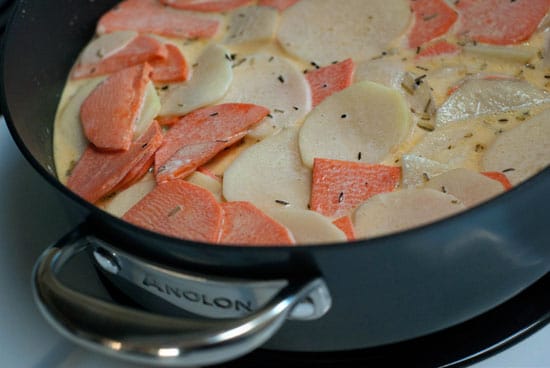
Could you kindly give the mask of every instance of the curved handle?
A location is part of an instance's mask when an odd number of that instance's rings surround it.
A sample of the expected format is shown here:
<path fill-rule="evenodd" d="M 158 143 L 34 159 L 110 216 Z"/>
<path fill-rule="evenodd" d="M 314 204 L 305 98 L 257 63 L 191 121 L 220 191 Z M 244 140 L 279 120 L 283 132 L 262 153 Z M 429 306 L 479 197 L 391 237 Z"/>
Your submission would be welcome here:
<path fill-rule="evenodd" d="M 74 342 L 97 351 L 135 362 L 162 365 L 184 367 L 220 363 L 243 355 L 259 347 L 271 337 L 281 326 L 294 307 L 311 293 L 326 286 L 320 278 L 296 283 L 292 282 L 275 296 L 272 301 L 251 315 L 240 319 L 226 320 L 189 319 L 163 316 L 112 304 L 80 293 L 61 284 L 57 277 L 58 273 L 69 260 L 89 246 L 87 239 L 73 234 L 47 249 L 38 260 L 33 273 L 33 289 L 35 300 L 46 319 L 61 333 Z"/>

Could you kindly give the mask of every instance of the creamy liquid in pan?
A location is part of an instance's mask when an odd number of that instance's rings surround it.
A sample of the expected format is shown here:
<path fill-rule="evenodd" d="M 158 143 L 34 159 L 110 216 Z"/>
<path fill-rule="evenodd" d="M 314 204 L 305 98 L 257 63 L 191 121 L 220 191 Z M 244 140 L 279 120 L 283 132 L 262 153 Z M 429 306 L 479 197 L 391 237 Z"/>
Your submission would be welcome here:
<path fill-rule="evenodd" d="M 439 107 L 446 101 L 448 90 L 465 79 L 474 78 L 478 75 L 497 76 L 503 75 L 520 78 L 545 91 L 550 91 L 550 79 L 545 77 L 550 70 L 544 66 L 544 61 L 541 57 L 545 40 L 545 32 L 539 31 L 528 42 L 521 44 L 536 49 L 535 56 L 528 62 L 518 62 L 506 57 L 492 56 L 485 53 L 477 53 L 475 44 L 468 46 L 459 54 L 455 56 L 447 55 L 415 60 L 417 50 L 399 46 L 405 44 L 406 34 L 392 43 L 383 54 L 373 58 L 373 62 L 390 64 L 394 62 L 402 64 L 405 70 L 420 78 L 431 87 L 434 106 Z M 508 131 L 521 124 L 529 117 L 535 115 L 549 106 L 534 106 L 526 109 L 468 120 L 482 123 L 472 126 L 472 139 L 481 138 L 481 150 L 473 150 L 460 166 L 475 171 L 482 171 L 480 161 L 486 148 L 498 134 Z M 92 79 L 73 80 L 69 78 L 64 89 L 58 108 L 54 132 L 54 155 L 60 180 L 65 183 L 71 168 L 79 158 L 72 145 L 68 144 L 66 135 L 61 135 L 59 127 L 60 119 L 71 98 L 84 86 L 88 85 Z M 401 165 L 402 155 L 412 152 L 418 143 L 431 132 L 433 121 L 426 123 L 421 112 L 411 113 L 412 127 L 406 139 L 379 163 L 387 165 Z M 300 60 L 285 52 L 275 39 L 268 43 L 255 43 L 243 45 L 230 45 L 226 46 L 234 56 L 236 64 L 248 55 L 261 52 L 291 60 L 301 71 L 316 69 L 309 62 Z M 227 16 L 219 16 L 223 20 L 218 34 L 214 39 L 205 41 L 169 39 L 154 35 L 158 39 L 175 44 L 180 48 L 190 66 L 194 65 L 203 50 L 211 43 L 221 42 L 225 37 Z M 220 177 L 238 155 L 259 141 L 255 138 L 247 137 L 242 142 L 223 152 L 205 166 Z M 100 207 L 108 210 L 113 197 L 96 203 Z M 356 81 L 361 68 L 368 60 L 359 61 L 355 60 L 356 64 Z M 157 85 L 157 92 L 161 98 L 164 92 L 163 86 Z M 98 77 L 94 79 L 98 83 L 107 77 Z M 142 181 L 151 181 L 150 173 Z M 455 42 L 449 37 L 445 37 L 450 43 Z M 448 147 L 451 155 L 453 147 Z"/>

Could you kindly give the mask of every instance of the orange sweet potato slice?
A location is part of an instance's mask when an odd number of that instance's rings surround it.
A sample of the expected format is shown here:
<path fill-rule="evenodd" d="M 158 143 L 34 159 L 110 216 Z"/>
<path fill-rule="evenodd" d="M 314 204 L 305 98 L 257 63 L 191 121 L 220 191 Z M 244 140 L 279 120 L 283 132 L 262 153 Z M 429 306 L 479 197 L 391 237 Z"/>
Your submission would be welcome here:
<path fill-rule="evenodd" d="M 312 95 L 312 106 L 316 106 L 322 102 L 326 98 L 334 93 L 349 87 L 353 82 L 353 77 L 355 69 L 355 65 L 352 59 L 347 59 L 338 63 L 337 63 L 311 71 L 306 74 L 306 78 L 310 86 Z"/>
<path fill-rule="evenodd" d="M 258 4 L 258 5 L 263 6 L 267 6 L 275 8 L 279 10 L 279 11 L 283 11 L 287 8 L 293 5 L 299 1 L 300 0 L 260 0 Z"/>
<path fill-rule="evenodd" d="M 509 190 L 513 187 L 511 183 L 505 174 L 498 172 L 483 172 L 481 174 L 489 178 L 500 182 L 506 190 Z"/>
<path fill-rule="evenodd" d="M 154 154 L 149 157 L 145 157 L 132 168 L 119 184 L 118 183 L 112 192 L 118 192 L 126 189 L 137 182 L 143 177 L 144 177 L 154 164 Z"/>
<path fill-rule="evenodd" d="M 182 116 L 168 116 L 162 117 L 164 116 L 161 116 L 157 117 L 157 120 L 160 125 L 166 127 L 171 127 L 176 124 L 180 120 Z"/>
<path fill-rule="evenodd" d="M 174 180 L 159 185 L 126 213 L 122 218 L 135 225 L 166 235 L 187 240 L 214 243 L 219 242 L 223 220 L 223 210 L 213 195 L 207 190 L 182 180 Z"/>
<path fill-rule="evenodd" d="M 167 55 L 166 59 L 156 60 L 150 63 L 153 69 L 151 79 L 156 83 L 169 83 L 182 82 L 187 80 L 189 72 L 188 64 L 184 56 L 181 52 L 178 47 L 167 43 L 166 47 L 167 51 Z"/>
<path fill-rule="evenodd" d="M 262 120 L 269 114 L 269 110 L 258 105 L 239 103 L 229 103 L 207 107 L 194 111 L 179 120 L 168 132 L 165 136 L 165 142 L 155 155 L 155 169 L 157 181 L 162 182 L 177 178 L 182 178 L 190 174 L 198 167 L 207 162 L 223 149 L 235 143 L 247 134 L 249 128 Z"/>
<path fill-rule="evenodd" d="M 400 181 L 402 168 L 382 165 L 372 165 L 354 162 L 316 158 L 314 161 L 311 200 L 311 209 L 329 217 L 341 217 L 349 215 L 350 211 L 374 195 L 381 193 L 394 191 Z"/>
<path fill-rule="evenodd" d="M 290 232 L 286 227 L 269 217 L 263 212 L 248 202 L 227 202 L 221 204 L 224 212 L 224 217 L 223 228 L 220 243 L 224 244 L 247 245 L 291 245 L 295 244 L 294 238 Z"/>
<path fill-rule="evenodd" d="M 90 64 L 79 64 L 72 73 L 72 79 L 88 78 L 103 75 L 110 74 L 132 66 L 146 62 L 154 62 L 166 59 L 168 56 L 168 50 L 163 44 L 151 37 L 139 35 L 125 47 L 121 50 L 112 55 L 107 57 L 98 63 Z"/>
<path fill-rule="evenodd" d="M 462 50 L 460 47 L 454 44 L 450 43 L 445 40 L 440 40 L 433 43 L 429 44 L 418 53 L 415 58 L 417 59 L 434 57 L 439 56 L 450 55 L 458 53 Z"/>
<path fill-rule="evenodd" d="M 248 4 L 252 2 L 252 0 L 161 0 L 161 3 L 176 8 L 185 10 L 205 12 L 224 12 L 229 11 Z"/>
<path fill-rule="evenodd" d="M 221 183 L 222 179 L 212 171 L 206 167 L 202 166 L 200 167 L 198 167 L 196 171 L 197 171 L 217 181 Z"/>
<path fill-rule="evenodd" d="M 455 23 L 458 17 L 457 13 L 443 0 L 412 0 L 411 7 L 415 17 L 413 28 L 410 32 L 408 38 L 410 47 L 415 48 L 440 36 L 445 34 Z"/>
<path fill-rule="evenodd" d="M 129 175 L 135 179 L 138 178 L 140 170 L 153 155 L 160 146 L 162 142 L 162 133 L 158 124 L 154 121 L 148 130 L 132 144 L 128 151 L 118 152 L 106 152 L 100 151 L 91 145 L 86 150 L 74 168 L 68 180 L 67 187 L 89 202 L 94 203 L 115 190 L 120 183 Z M 132 171 L 137 167 L 136 172 Z"/>
<path fill-rule="evenodd" d="M 121 150 L 128 150 L 132 142 L 135 122 L 138 118 L 145 95 L 147 84 L 150 80 L 151 67 L 147 64 L 140 64 L 115 73 L 94 89 L 88 98 L 83 102 L 80 115 L 85 136 L 99 149 L 112 151 Z"/>
<path fill-rule="evenodd" d="M 517 44 L 527 40 L 534 32 L 541 21 L 550 9 L 550 0 L 516 0 L 512 1 L 494 0 L 461 0 L 455 4 L 460 16 L 460 20 L 457 33 L 465 38 L 485 43 L 499 45 L 506 45 Z"/>
<path fill-rule="evenodd" d="M 333 221 L 333 224 L 337 226 L 340 229 L 346 234 L 348 240 L 351 241 L 356 240 L 356 235 L 352 220 L 350 216 L 345 216 Z"/>
<path fill-rule="evenodd" d="M 162 35 L 169 37 L 188 38 L 211 38 L 217 33 L 219 26 L 219 22 L 214 19 L 209 19 L 202 17 L 198 17 L 166 6 L 157 0 L 127 0 L 120 3 L 114 8 L 102 16 L 98 23 L 97 29 L 97 33 L 102 34 L 122 30 L 133 30 L 142 33 L 152 33 Z"/>

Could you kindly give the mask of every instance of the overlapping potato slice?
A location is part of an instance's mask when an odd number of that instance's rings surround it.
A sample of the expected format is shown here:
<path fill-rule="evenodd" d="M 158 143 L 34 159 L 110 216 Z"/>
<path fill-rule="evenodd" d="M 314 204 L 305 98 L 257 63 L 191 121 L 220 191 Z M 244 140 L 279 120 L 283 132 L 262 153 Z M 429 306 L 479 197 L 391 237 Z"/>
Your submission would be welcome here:
<path fill-rule="evenodd" d="M 408 153 L 419 156 L 445 164 L 450 169 L 465 167 L 477 171 L 479 166 L 479 161 L 488 145 L 495 139 L 495 131 L 488 126 L 480 122 L 474 121 L 469 121 L 458 124 L 452 124 L 448 126 L 437 128 L 432 132 L 426 134 Z"/>
<path fill-rule="evenodd" d="M 226 94 L 233 79 L 232 63 L 229 51 L 223 46 L 215 44 L 208 47 L 197 60 L 196 67 L 190 80 L 184 83 L 174 85 L 170 87 L 167 93 L 163 95 L 161 100 L 162 106 L 159 116 L 183 115 L 201 107 L 214 103 L 222 98 Z"/>
<path fill-rule="evenodd" d="M 535 57 L 538 51 L 536 47 L 524 45 L 507 46 L 493 45 L 476 43 L 474 44 L 468 44 L 463 47 L 464 51 L 471 54 L 486 58 L 492 58 L 508 62 L 526 63 L 534 57 Z"/>
<path fill-rule="evenodd" d="M 302 164 L 298 148 L 298 131 L 294 128 L 289 128 L 252 146 L 238 156 L 225 172 L 223 180 L 223 195 L 227 201 L 249 201 L 259 208 L 266 211 L 283 207 L 299 209 L 306 209 L 310 198 L 311 186 L 311 170 Z"/>
<path fill-rule="evenodd" d="M 360 152 L 363 162 L 372 163 L 378 162 L 400 143 L 410 130 L 410 118 L 409 109 L 402 95 L 397 91 L 375 83 L 364 81 L 328 97 L 309 114 L 300 131 L 299 142 L 302 159 L 307 167 L 312 167 L 314 158 L 328 158 L 349 161 L 356 161 Z"/>
<path fill-rule="evenodd" d="M 405 97 L 413 112 L 426 119 L 426 121 L 431 120 L 435 117 L 436 105 L 432 93 L 431 85 L 427 82 L 426 74 L 417 75 L 406 71 L 403 64 L 394 60 L 377 59 L 362 62 L 357 65 L 355 75 L 355 81 L 362 81 L 366 80 L 382 84 L 386 86 L 400 91 Z M 433 123 L 425 123 L 433 126 Z"/>
<path fill-rule="evenodd" d="M 500 182 L 489 178 L 481 174 L 471 170 L 465 169 L 454 169 L 431 178 L 425 183 L 424 187 L 440 191 L 454 196 L 460 200 L 466 207 L 472 207 L 493 197 L 503 192 L 504 188 Z"/>
<path fill-rule="evenodd" d="M 139 181 L 128 188 L 118 193 L 104 204 L 104 210 L 114 216 L 121 217 L 130 209 L 154 189 L 156 185 L 155 179 L 152 173 L 149 173 Z"/>
<path fill-rule="evenodd" d="M 466 80 L 448 99 L 437 111 L 436 126 L 443 126 L 454 122 L 461 121 L 478 117 L 529 108 L 541 104 L 550 103 L 550 93 L 535 87 L 528 82 L 516 80 L 490 79 Z"/>
<path fill-rule="evenodd" d="M 198 171 L 196 171 L 185 179 L 187 181 L 210 191 L 214 196 L 218 202 L 222 202 L 222 185 L 220 180 L 217 180 L 205 174 Z"/>
<path fill-rule="evenodd" d="M 227 35 L 225 36 L 224 43 L 229 45 L 234 44 L 240 44 L 256 42 L 262 42 L 269 41 L 274 38 L 275 33 L 278 21 L 278 12 L 275 8 L 259 6 L 251 6 L 238 9 L 231 14 L 227 28 Z"/>
<path fill-rule="evenodd" d="M 133 40 L 138 36 L 138 33 L 134 31 L 117 31 L 110 33 L 101 35 L 90 42 L 82 52 L 80 56 L 79 63 L 83 65 L 94 64 L 99 63 L 110 56 L 123 49 Z"/>
<path fill-rule="evenodd" d="M 504 172 L 512 184 L 515 185 L 525 180 L 548 166 L 550 162 L 550 109 L 547 109 L 516 127 L 499 135 L 492 145 L 489 146 L 482 160 L 482 166 L 484 170 L 489 171 Z"/>
<path fill-rule="evenodd" d="M 346 234 L 335 225 L 327 217 L 323 216 L 316 212 L 308 210 L 292 209 L 272 209 L 267 212 L 270 216 L 288 228 L 293 235 L 297 243 L 303 245 L 343 242 L 347 240 Z"/>
<path fill-rule="evenodd" d="M 134 139 L 135 139 L 145 132 L 151 123 L 158 114 L 160 112 L 161 106 L 160 100 L 157 94 L 153 83 L 149 82 L 147 87 L 145 96 L 142 105 L 139 117 L 135 125 Z"/>
<path fill-rule="evenodd" d="M 260 53 L 247 56 L 237 61 L 233 70 L 234 77 L 228 92 L 223 98 L 223 102 L 245 102 L 267 107 L 271 111 L 270 115 L 257 127 L 251 131 L 250 136 L 262 139 L 285 128 L 294 126 L 301 122 L 306 115 L 311 109 L 311 92 L 308 84 L 302 72 L 285 58 L 264 53 Z"/>
<path fill-rule="evenodd" d="M 402 34 L 408 27 L 411 17 L 409 2 L 405 0 L 369 0 L 368 4 L 363 0 L 301 0 L 283 12 L 278 32 L 278 39 L 283 48 L 291 54 L 305 61 L 325 65 L 335 61 L 351 58 L 357 61 L 371 58 L 381 53 L 394 39 Z"/>
<path fill-rule="evenodd" d="M 358 238 L 370 238 L 417 227 L 452 215 L 466 208 L 456 197 L 431 189 L 415 189 L 406 189 L 394 192 L 380 194 L 368 200 L 355 211 L 353 221 Z"/>
<path fill-rule="evenodd" d="M 405 188 L 421 186 L 430 180 L 434 176 L 442 174 L 448 170 L 448 166 L 441 163 L 421 156 L 409 154 L 410 155 L 403 155 L 401 160 L 402 164 L 402 186 Z"/>
<path fill-rule="evenodd" d="M 60 112 L 57 118 L 53 137 L 55 153 L 54 155 L 57 174 L 59 179 L 62 183 L 66 184 L 71 171 L 74 166 L 88 146 L 88 141 L 84 134 L 80 118 L 80 109 L 84 101 L 97 86 L 103 81 L 104 77 L 99 77 L 88 81 L 80 87 L 72 97 L 68 101 L 65 106 Z"/>

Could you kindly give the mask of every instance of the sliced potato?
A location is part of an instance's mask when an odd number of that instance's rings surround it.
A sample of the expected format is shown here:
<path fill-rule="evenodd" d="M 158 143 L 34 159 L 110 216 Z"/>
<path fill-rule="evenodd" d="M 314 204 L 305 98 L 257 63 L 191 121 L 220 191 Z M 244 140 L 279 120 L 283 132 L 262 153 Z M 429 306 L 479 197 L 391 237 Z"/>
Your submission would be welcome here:
<path fill-rule="evenodd" d="M 162 107 L 159 115 L 163 116 L 182 115 L 201 107 L 214 103 L 219 100 L 225 95 L 231 84 L 233 77 L 232 64 L 229 51 L 224 47 L 216 44 L 208 47 L 198 59 L 196 68 L 193 72 L 192 78 L 186 82 L 170 86 L 169 90 L 162 97 Z"/>
<path fill-rule="evenodd" d="M 440 106 L 447 100 L 449 91 L 449 86 L 457 85 L 467 75 L 468 71 L 467 66 L 460 64 L 462 65 L 443 66 L 436 69 L 430 69 L 427 79 L 429 85 L 432 90 L 432 93 L 435 99 L 435 105 Z"/>
<path fill-rule="evenodd" d="M 92 64 L 99 63 L 104 59 L 112 55 L 121 50 L 125 47 L 138 36 L 138 33 L 134 31 L 119 31 L 101 35 L 90 42 L 81 53 L 79 62 L 82 64 Z"/>
<path fill-rule="evenodd" d="M 397 91 L 373 82 L 365 81 L 353 85 L 346 89 L 328 97 L 309 114 L 300 131 L 299 143 L 302 160 L 308 167 L 312 167 L 315 157 L 354 161 L 360 152 L 365 162 L 375 163 L 381 160 L 400 143 L 410 130 L 410 116 L 409 109 L 402 95 Z"/>
<path fill-rule="evenodd" d="M 259 6 L 251 6 L 238 9 L 231 14 L 227 28 L 227 34 L 225 38 L 224 43 L 229 45 L 234 44 L 242 44 L 246 43 L 271 41 L 274 37 L 278 21 L 278 12 L 275 8 Z"/>
<path fill-rule="evenodd" d="M 398 191 L 380 194 L 371 198 L 363 204 L 355 211 L 353 221 L 358 238 L 370 238 L 404 230 L 427 224 L 454 214 L 466 208 L 456 197 L 431 189 L 406 189 Z"/>
<path fill-rule="evenodd" d="M 378 83 L 392 88 L 399 89 L 401 84 L 401 80 L 406 72 L 403 64 L 397 61 L 380 58 L 382 59 L 368 60 L 364 60 L 356 63 L 356 67 L 354 75 L 354 81 L 359 82 L 367 80 L 369 81 Z"/>
<path fill-rule="evenodd" d="M 242 102 L 253 103 L 270 109 L 272 113 L 249 134 L 253 137 L 261 139 L 271 135 L 285 128 L 294 126 L 301 122 L 306 115 L 311 109 L 311 92 L 308 84 L 302 72 L 284 57 L 262 53 L 246 56 L 243 62 L 236 61 L 233 82 L 223 100 L 225 102 Z"/>
<path fill-rule="evenodd" d="M 550 67 L 550 28 L 547 28 L 544 32 L 544 38 L 542 50 L 543 60 L 543 64 L 546 68 Z M 550 27 L 550 15 L 547 15 L 546 20 Z"/>
<path fill-rule="evenodd" d="M 368 4 L 363 0 L 301 0 L 283 12 L 278 32 L 278 39 L 283 48 L 291 54 L 308 62 L 314 62 L 320 65 L 326 65 L 332 62 L 351 58 L 357 61 L 368 59 L 378 55 L 387 48 L 390 43 L 407 29 L 411 18 L 411 13 L 408 0 L 369 0 Z"/>
<path fill-rule="evenodd" d="M 454 169 L 431 178 L 428 182 L 425 183 L 424 187 L 440 191 L 454 196 L 460 200 L 467 207 L 472 207 L 497 195 L 505 191 L 502 184 L 479 173 L 468 169 Z"/>
<path fill-rule="evenodd" d="M 218 202 L 222 202 L 222 185 L 220 181 L 213 178 L 207 175 L 197 171 L 196 171 L 185 179 L 185 180 L 191 183 L 206 189 L 212 193 L 215 197 Z"/>
<path fill-rule="evenodd" d="M 405 188 L 421 186 L 430 180 L 430 178 L 448 171 L 448 166 L 440 163 L 417 155 L 403 155 L 401 160 L 402 164 L 402 184 Z"/>
<path fill-rule="evenodd" d="M 290 128 L 283 131 L 258 143 L 245 151 L 238 156 L 225 172 L 223 180 L 223 195 L 227 201 L 249 201 L 259 208 L 266 211 L 283 207 L 299 209 L 306 209 L 310 198 L 311 176 L 311 170 L 303 166 L 300 157 L 297 140 L 298 130 Z"/>
<path fill-rule="evenodd" d="M 298 244 L 303 245 L 343 242 L 348 241 L 345 233 L 336 226 L 327 218 L 316 212 L 308 210 L 286 209 L 279 209 L 275 210 L 270 210 L 268 213 L 271 217 L 285 226 L 290 230 Z"/>
<path fill-rule="evenodd" d="M 512 185 L 516 185 L 550 165 L 550 108 L 531 118 L 520 125 L 498 136 L 492 145 L 489 146 L 482 160 L 482 164 L 484 171 L 490 171 L 505 172 Z"/>
<path fill-rule="evenodd" d="M 143 100 L 139 117 L 136 123 L 135 128 L 134 139 L 142 135 L 147 129 L 160 111 L 161 107 L 160 100 L 158 96 L 153 82 L 149 82 L 146 88 L 146 93 Z"/>
<path fill-rule="evenodd" d="M 479 161 L 490 143 L 495 139 L 495 132 L 489 127 L 482 123 L 474 121 L 470 121 L 438 128 L 434 131 L 426 134 L 414 147 L 409 153 L 410 154 L 424 157 L 441 163 L 447 165 L 448 169 L 461 168 L 469 168 L 475 171 L 479 171 Z"/>
<path fill-rule="evenodd" d="M 537 55 L 538 50 L 536 47 L 521 45 L 505 46 L 482 44 L 479 43 L 474 45 L 470 44 L 464 46 L 463 50 L 467 53 L 469 53 L 487 58 L 493 58 L 508 62 L 526 63 L 527 62 Z"/>
<path fill-rule="evenodd" d="M 482 79 L 478 80 L 467 80 L 456 90 L 438 110 L 436 122 L 436 126 L 443 126 L 455 122 L 488 115 L 529 108 L 535 106 L 546 103 L 550 103 L 550 93 L 539 89 L 525 81 L 513 80 L 489 79 Z"/>
<path fill-rule="evenodd" d="M 431 87 L 428 82 L 425 75 L 418 75 L 406 71 L 403 64 L 394 60 L 377 59 L 358 63 L 355 73 L 354 80 L 359 81 L 367 80 L 373 82 L 379 83 L 388 87 L 399 90 L 405 97 L 412 110 L 422 117 L 435 117 L 436 105 L 432 95 Z"/>
<path fill-rule="evenodd" d="M 125 190 L 118 193 L 104 204 L 104 210 L 113 215 L 121 218 L 125 213 L 142 199 L 155 188 L 156 184 L 155 178 L 152 174 L 148 174 L 142 179 Z"/>
<path fill-rule="evenodd" d="M 68 101 L 57 117 L 54 130 L 54 156 L 57 174 L 60 181 L 65 185 L 72 169 L 81 156 L 88 145 L 88 141 L 83 132 L 80 117 L 80 109 L 83 102 L 90 94 L 104 79 L 104 77 L 91 79 L 81 86 L 76 92 Z"/>

